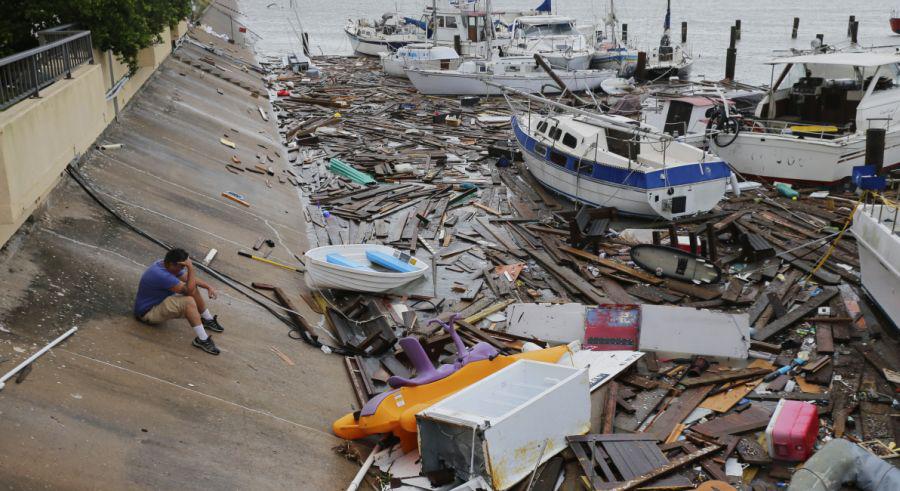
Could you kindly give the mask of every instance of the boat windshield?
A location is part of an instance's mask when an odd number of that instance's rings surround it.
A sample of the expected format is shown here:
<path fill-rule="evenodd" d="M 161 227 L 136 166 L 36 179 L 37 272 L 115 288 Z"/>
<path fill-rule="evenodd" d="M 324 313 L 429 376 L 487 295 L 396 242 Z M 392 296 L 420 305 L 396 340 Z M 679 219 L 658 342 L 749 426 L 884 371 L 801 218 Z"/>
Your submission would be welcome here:
<path fill-rule="evenodd" d="M 572 23 L 552 23 L 546 24 L 522 25 L 522 31 L 525 37 L 557 36 L 566 35 L 575 35 L 579 34 Z"/>

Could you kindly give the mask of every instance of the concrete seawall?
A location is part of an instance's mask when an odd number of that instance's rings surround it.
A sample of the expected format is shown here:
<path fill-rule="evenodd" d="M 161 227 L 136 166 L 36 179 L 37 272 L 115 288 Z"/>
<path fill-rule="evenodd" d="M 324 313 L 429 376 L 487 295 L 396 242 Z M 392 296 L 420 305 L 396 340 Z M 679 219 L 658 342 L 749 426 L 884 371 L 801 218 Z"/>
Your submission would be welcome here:
<path fill-rule="evenodd" d="M 227 331 L 213 336 L 223 353 L 216 358 L 190 346 L 194 333 L 181 319 L 153 327 L 139 323 L 130 314 L 137 283 L 143 268 L 164 255 L 163 249 L 123 226 L 66 175 L 49 195 L 49 206 L 35 215 L 34 223 L 13 238 L 0 257 L 5 274 L 0 277 L 0 360 L 3 373 L 74 324 L 79 332 L 36 362 L 23 384 L 9 383 L 0 396 L 0 483 L 15 489 L 343 489 L 357 468 L 330 449 L 340 441 L 329 432 L 333 418 L 355 408 L 342 360 L 288 337 L 288 327 L 230 287 L 203 275 L 221 294 L 210 306 Z M 238 256 L 262 236 L 277 242 L 271 258 L 289 264 L 305 250 L 305 227 L 297 189 L 272 177 L 249 172 L 231 173 L 224 166 L 235 158 L 248 168 L 261 161 L 278 173 L 288 167 L 268 101 L 252 92 L 266 93 L 260 74 L 250 69 L 252 53 L 193 28 L 191 39 L 163 63 L 99 139 L 124 145 L 120 150 L 90 150 L 79 160 L 80 171 L 99 198 L 134 225 L 168 243 L 184 247 L 198 259 L 211 248 L 219 249 L 213 267 L 246 283 L 256 281 L 282 286 L 302 309 L 305 305 L 298 295 L 305 290 L 301 275 Z M 240 193 L 251 206 L 244 207 L 220 196 L 225 190 Z M 236 144 L 234 149 L 219 143 L 222 137 Z M 271 115 L 264 122 L 258 108 Z"/>

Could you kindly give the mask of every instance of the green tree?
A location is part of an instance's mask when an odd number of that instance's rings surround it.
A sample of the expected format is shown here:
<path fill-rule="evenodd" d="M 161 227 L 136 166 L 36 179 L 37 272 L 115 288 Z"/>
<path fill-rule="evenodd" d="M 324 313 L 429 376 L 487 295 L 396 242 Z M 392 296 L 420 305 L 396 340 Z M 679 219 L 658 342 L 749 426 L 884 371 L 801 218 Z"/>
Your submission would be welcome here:
<path fill-rule="evenodd" d="M 191 14 L 191 0 L 3 0 L 0 4 L 0 56 L 5 56 L 37 45 L 36 32 L 60 24 L 75 23 L 81 28 L 91 30 L 94 45 L 103 50 L 111 50 L 134 71 L 137 67 L 137 55 L 139 51 L 159 41 L 161 31 Z"/>

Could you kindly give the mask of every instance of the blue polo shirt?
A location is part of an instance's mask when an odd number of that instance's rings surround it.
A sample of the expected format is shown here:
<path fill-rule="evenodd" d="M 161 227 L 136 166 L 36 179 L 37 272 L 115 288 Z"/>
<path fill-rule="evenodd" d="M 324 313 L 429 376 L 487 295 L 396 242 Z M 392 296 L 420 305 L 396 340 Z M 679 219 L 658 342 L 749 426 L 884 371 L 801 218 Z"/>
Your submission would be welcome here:
<path fill-rule="evenodd" d="M 164 268 L 163 260 L 159 260 L 146 269 L 142 275 L 139 284 L 135 300 L 134 313 L 139 318 L 146 314 L 150 309 L 162 302 L 173 293 L 170 289 L 178 284 L 180 281 L 179 277 L 184 273 L 184 268 L 179 272 L 178 276 L 174 275 Z"/>

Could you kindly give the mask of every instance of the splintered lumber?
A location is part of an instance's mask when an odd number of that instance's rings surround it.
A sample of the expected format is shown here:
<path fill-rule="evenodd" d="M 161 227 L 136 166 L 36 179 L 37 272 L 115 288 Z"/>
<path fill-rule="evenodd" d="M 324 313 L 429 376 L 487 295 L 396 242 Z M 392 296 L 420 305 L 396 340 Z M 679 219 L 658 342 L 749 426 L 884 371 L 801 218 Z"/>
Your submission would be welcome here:
<path fill-rule="evenodd" d="M 756 340 L 764 341 L 790 326 L 815 310 L 820 306 L 827 302 L 838 293 L 837 289 L 829 288 L 831 289 L 825 289 L 815 297 L 808 300 L 803 304 L 762 328 L 757 330 L 751 337 Z"/>
<path fill-rule="evenodd" d="M 731 434 L 737 434 L 755 430 L 766 427 L 772 416 L 771 412 L 757 404 L 753 404 L 750 408 L 739 413 L 736 412 L 725 416 L 721 416 L 706 422 L 693 426 L 691 430 L 702 434 L 712 438 L 716 438 Z"/>
<path fill-rule="evenodd" d="M 647 473 L 618 485 L 609 489 L 617 491 L 624 491 L 634 489 L 644 484 L 681 468 L 719 450 L 722 446 L 716 444 L 677 458 L 667 464 Z"/>
<path fill-rule="evenodd" d="M 464 319 L 465 324 L 473 324 L 478 322 L 490 315 L 504 309 L 516 300 L 513 299 L 506 299 L 498 302 Z"/>
<path fill-rule="evenodd" d="M 599 264 L 630 276 L 647 283 L 654 285 L 663 284 L 663 280 L 648 273 L 630 267 L 617 261 L 605 258 L 600 258 L 599 256 L 580 249 L 569 246 L 561 246 L 560 250 L 579 257 Z"/>
<path fill-rule="evenodd" d="M 651 434 L 659 441 L 663 441 L 670 435 L 677 425 L 681 423 L 706 397 L 713 387 L 712 385 L 698 387 L 693 387 L 686 390 L 680 395 L 654 419 L 644 432 Z"/>
<path fill-rule="evenodd" d="M 298 310 L 291 300 L 287 295 L 282 288 L 263 283 L 254 282 L 250 285 L 255 289 L 273 291 L 278 301 L 285 309 L 288 316 L 298 328 L 304 332 L 313 340 L 318 340 L 318 336 L 313 329 L 304 318 L 300 315 Z"/>
<path fill-rule="evenodd" d="M 682 379 L 680 383 L 687 387 L 693 387 L 710 384 L 715 384 L 735 380 L 759 377 L 770 373 L 772 370 L 768 368 L 744 368 L 746 369 L 731 370 L 720 372 L 709 372 L 698 377 Z"/>
<path fill-rule="evenodd" d="M 545 269 L 552 274 L 558 277 L 587 298 L 593 303 L 597 304 L 606 303 L 607 298 L 598 294 L 592 285 L 568 268 L 560 268 L 546 253 L 528 249 L 527 252 Z"/>
<path fill-rule="evenodd" d="M 524 257 L 524 253 L 515 243 L 511 241 L 505 236 L 493 225 L 489 221 L 486 217 L 479 217 L 475 219 L 484 229 L 506 248 L 509 253 L 519 257 Z"/>

